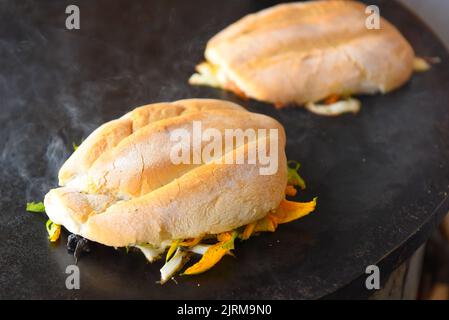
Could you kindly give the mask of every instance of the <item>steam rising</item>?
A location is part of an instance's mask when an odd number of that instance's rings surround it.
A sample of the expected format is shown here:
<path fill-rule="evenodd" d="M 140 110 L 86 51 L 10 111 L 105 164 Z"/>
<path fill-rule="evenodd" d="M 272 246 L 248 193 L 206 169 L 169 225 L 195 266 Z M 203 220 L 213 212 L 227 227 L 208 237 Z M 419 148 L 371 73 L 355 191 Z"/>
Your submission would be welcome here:
<path fill-rule="evenodd" d="M 110 4 L 112 12 L 119 12 L 124 20 L 118 23 L 113 15 L 101 15 L 87 11 L 96 6 L 83 8 L 86 17 L 101 17 L 97 19 L 85 19 L 79 32 L 67 32 L 61 24 L 59 14 L 54 15 L 55 19 L 41 19 L 47 12 L 60 12 L 51 2 L 36 6 L 10 1 L 1 4 L 0 21 L 8 23 L 14 31 L 0 39 L 0 62 L 3 61 L 0 73 L 0 129 L 2 133 L 0 141 L 0 181 L 4 190 L 14 192 L 18 190 L 26 195 L 13 195 L 18 204 L 29 200 L 40 201 L 49 189 L 57 186 L 57 174 L 60 167 L 73 151 L 72 142 L 78 144 L 102 123 L 118 117 L 135 107 L 152 102 L 171 101 L 184 98 L 214 96 L 210 90 L 189 87 L 187 80 L 194 70 L 194 66 L 203 60 L 203 52 L 207 39 L 220 29 L 216 24 L 223 26 L 230 22 L 226 20 L 211 22 L 200 21 L 190 14 L 185 17 L 179 16 L 178 11 L 197 10 L 189 4 L 184 4 L 184 8 L 172 8 L 168 11 L 149 4 L 133 6 L 126 16 L 121 14 L 122 6 Z M 27 12 L 22 19 L 10 18 L 25 8 Z M 133 19 L 142 12 L 145 12 L 145 21 Z M 232 6 L 223 6 L 224 16 L 231 10 Z M 158 18 L 168 12 L 167 20 Z M 7 186 L 17 184 L 14 189 Z M 174 43 L 172 39 L 181 40 Z"/>

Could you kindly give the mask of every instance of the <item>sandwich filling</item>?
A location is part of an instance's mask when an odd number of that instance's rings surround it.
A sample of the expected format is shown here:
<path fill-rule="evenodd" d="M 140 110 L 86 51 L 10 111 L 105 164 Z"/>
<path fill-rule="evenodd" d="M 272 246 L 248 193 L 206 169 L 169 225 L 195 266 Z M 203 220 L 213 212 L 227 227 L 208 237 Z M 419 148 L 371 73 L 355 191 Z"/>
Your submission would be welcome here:
<path fill-rule="evenodd" d="M 260 219 L 230 231 L 217 234 L 208 234 L 189 239 L 182 239 L 168 240 L 164 241 L 158 245 L 148 243 L 132 244 L 126 247 L 127 252 L 129 247 L 133 247 L 139 249 L 150 263 L 159 259 L 166 251 L 165 263 L 160 270 L 161 277 L 160 282 L 162 284 L 171 279 L 192 257 L 192 255 L 199 255 L 202 257 L 196 263 L 185 269 L 182 275 L 193 275 L 205 272 L 212 268 L 226 255 L 233 255 L 232 251 L 235 247 L 235 241 L 238 239 L 242 241 L 248 240 L 252 236 L 261 232 L 274 232 L 280 224 L 288 223 L 303 217 L 314 211 L 316 206 L 316 198 L 311 201 L 303 203 L 291 201 L 284 199 L 280 203 L 278 208 L 270 211 L 267 215 Z M 288 184 L 285 192 L 287 196 L 296 196 L 297 192 L 297 188 L 305 189 L 305 183 L 298 172 L 300 166 L 297 162 L 290 161 L 288 171 Z M 46 224 L 50 242 L 56 242 L 59 238 L 61 234 L 61 225 L 57 224 L 49 219 Z M 34 212 L 46 212 L 43 203 L 29 203 L 27 206 L 27 211 Z M 75 259 L 78 259 L 77 252 L 78 246 L 70 249 L 74 252 Z M 71 241 L 73 234 L 69 237 L 68 246 Z"/>
<path fill-rule="evenodd" d="M 202 254 L 201 259 L 185 270 L 183 274 L 197 274 L 209 269 L 233 250 L 235 239 L 247 240 L 255 233 L 266 231 L 275 231 L 278 225 L 298 219 L 314 210 L 315 200 L 305 203 L 298 203 L 286 200 L 286 194 L 294 196 L 297 192 L 294 186 L 305 187 L 304 183 L 297 172 L 299 164 L 289 169 L 285 153 L 285 133 L 281 124 L 268 116 L 249 112 L 235 104 L 219 100 L 190 99 L 169 103 L 154 104 L 138 108 L 120 118 L 104 124 L 87 137 L 64 164 L 59 173 L 59 187 L 49 191 L 44 200 L 44 205 L 30 204 L 30 210 L 38 211 L 44 209 L 49 218 L 47 229 L 50 241 L 55 242 L 60 236 L 62 226 L 75 235 L 70 237 L 70 248 L 79 255 L 88 240 L 114 247 L 136 248 L 142 251 L 148 260 L 153 261 L 166 252 L 166 264 L 161 270 L 161 282 L 165 281 L 195 254 Z M 230 148 L 225 144 L 211 150 L 201 134 L 195 136 L 195 122 L 200 122 L 202 129 L 226 138 L 226 132 L 253 132 L 245 136 L 232 136 Z M 202 137 L 197 141 L 186 140 L 192 155 L 199 161 L 178 162 L 173 160 L 173 150 L 177 154 L 178 139 L 171 139 L 181 132 L 189 137 Z M 265 158 L 274 158 L 275 170 L 265 175 Z M 212 158 L 198 157 L 206 151 L 213 151 Z M 227 158 L 244 160 L 227 162 Z M 276 134 L 266 135 L 267 130 Z M 84 244 L 79 247 L 75 242 Z"/>
<path fill-rule="evenodd" d="M 196 66 L 197 73 L 194 73 L 189 79 L 189 84 L 194 85 L 208 86 L 217 88 L 221 88 L 232 92 L 238 96 L 245 99 L 248 98 L 244 91 L 240 88 L 229 78 L 224 70 L 217 65 L 205 61 Z"/>
<path fill-rule="evenodd" d="M 308 109 L 320 115 L 335 115 L 356 110 L 356 105 L 345 101 L 324 110 L 310 104 L 323 100 L 335 94 L 343 95 L 347 92 L 362 94 L 387 93 L 400 87 L 411 77 L 413 70 L 414 51 L 408 42 L 394 26 L 383 18 L 379 17 L 381 27 L 372 29 L 366 27 L 366 5 L 356 1 L 331 1 L 314 1 L 280 4 L 246 16 L 222 30 L 208 41 L 204 54 L 206 62 L 200 63 L 196 68 L 197 73 L 191 76 L 189 83 L 195 85 L 204 85 L 222 88 L 247 97 L 274 104 L 279 107 L 290 105 L 309 105 Z M 421 63 L 416 69 L 426 69 Z"/>

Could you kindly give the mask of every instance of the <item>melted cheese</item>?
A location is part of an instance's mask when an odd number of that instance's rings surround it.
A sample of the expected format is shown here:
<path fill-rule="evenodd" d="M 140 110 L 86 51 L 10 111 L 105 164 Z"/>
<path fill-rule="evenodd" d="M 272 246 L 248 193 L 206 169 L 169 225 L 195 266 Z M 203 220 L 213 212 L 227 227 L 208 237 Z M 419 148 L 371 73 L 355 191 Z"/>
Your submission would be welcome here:
<path fill-rule="evenodd" d="M 337 116 L 346 113 L 359 113 L 361 105 L 359 100 L 352 98 L 347 99 L 343 100 L 330 104 L 326 105 L 327 104 L 322 104 L 308 103 L 305 105 L 306 109 L 313 113 L 324 116 Z"/>
<path fill-rule="evenodd" d="M 202 85 L 215 87 L 222 88 L 226 87 L 227 78 L 220 68 L 211 64 L 207 62 L 203 62 L 196 66 L 197 73 L 193 74 L 189 79 L 189 83 L 193 85 Z"/>

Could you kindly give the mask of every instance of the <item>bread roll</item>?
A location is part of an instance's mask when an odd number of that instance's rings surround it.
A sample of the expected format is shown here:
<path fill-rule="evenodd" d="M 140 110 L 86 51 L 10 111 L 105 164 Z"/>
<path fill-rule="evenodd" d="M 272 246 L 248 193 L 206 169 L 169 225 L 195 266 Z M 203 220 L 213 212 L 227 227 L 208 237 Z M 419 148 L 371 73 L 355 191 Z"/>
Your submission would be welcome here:
<path fill-rule="evenodd" d="M 282 106 L 290 104 L 300 105 L 319 101 L 333 95 L 386 93 L 403 85 L 412 75 L 414 54 L 412 47 L 396 28 L 381 17 L 380 29 L 368 29 L 365 24 L 368 16 L 365 12 L 367 5 L 354 1 L 310 1 L 278 5 L 244 17 L 217 34 L 208 42 L 205 52 L 206 62 L 197 66 L 197 73 L 190 78 L 190 84 L 209 85 L 223 88 L 248 97 Z"/>
<path fill-rule="evenodd" d="M 248 112 L 236 104 L 219 100 L 190 99 L 169 103 L 153 104 L 138 108 L 119 119 L 108 122 L 97 129 L 83 142 L 62 167 L 59 173 L 59 183 L 61 187 L 51 190 L 46 196 L 44 202 L 47 214 L 54 223 L 63 225 L 71 232 L 106 245 L 118 247 L 143 243 L 158 245 L 167 240 L 184 239 L 228 231 L 262 218 L 271 210 L 277 208 L 283 198 L 287 180 L 287 172 L 285 152 L 285 134 L 282 125 L 268 116 Z M 261 163 L 226 164 L 222 161 L 211 161 L 194 164 L 174 164 L 170 157 L 170 151 L 174 144 L 169 134 L 178 129 L 186 129 L 190 134 L 193 121 L 200 121 L 203 129 L 214 128 L 221 132 L 227 129 L 277 129 L 278 134 L 277 171 L 271 175 L 260 175 Z M 257 150 L 262 145 L 271 147 L 270 136 L 258 135 L 254 138 L 236 142 L 231 152 L 236 157 L 240 155 L 248 156 L 249 150 Z M 191 147 L 194 152 L 202 152 L 206 143 Z"/>

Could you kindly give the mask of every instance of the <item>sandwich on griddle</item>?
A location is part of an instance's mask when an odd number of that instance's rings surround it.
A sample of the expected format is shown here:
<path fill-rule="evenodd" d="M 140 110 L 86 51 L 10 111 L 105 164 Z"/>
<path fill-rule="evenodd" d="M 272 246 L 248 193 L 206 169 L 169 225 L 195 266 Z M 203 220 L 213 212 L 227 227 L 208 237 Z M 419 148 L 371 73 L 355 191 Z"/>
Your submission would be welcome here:
<path fill-rule="evenodd" d="M 325 115 L 333 115 L 347 111 L 358 111 L 359 105 L 355 99 L 349 99 L 352 94 L 363 94 L 386 93 L 398 88 L 408 80 L 413 72 L 414 52 L 411 46 L 396 28 L 386 20 L 379 16 L 379 29 L 367 23 L 369 16 L 366 11 L 367 5 L 354 1 L 332 1 L 313 1 L 281 4 L 244 17 L 226 28 L 209 40 L 205 52 L 205 61 L 197 66 L 197 72 L 188 80 L 191 84 L 217 87 L 232 91 L 238 95 L 272 103 L 279 107 L 290 105 L 305 105 L 311 111 Z M 316 103 L 326 101 L 327 108 L 321 108 Z M 343 103 L 346 97 L 350 100 Z"/>
<path fill-rule="evenodd" d="M 118 119 L 105 123 L 88 136 L 59 170 L 59 187 L 49 191 L 44 200 L 45 210 L 50 219 L 48 225 L 50 240 L 55 241 L 59 236 L 61 225 L 78 237 L 113 247 L 138 247 L 151 262 L 167 251 L 166 263 L 161 270 L 161 280 L 166 281 L 195 254 L 203 255 L 200 260 L 185 270 L 183 274 L 194 274 L 206 271 L 232 250 L 236 239 L 247 240 L 254 232 L 275 231 L 278 224 L 289 222 L 310 213 L 315 207 L 315 200 L 305 203 L 301 203 L 285 200 L 286 193 L 293 195 L 297 192 L 292 185 L 304 186 L 295 168 L 288 167 L 284 149 L 286 138 L 282 124 L 267 116 L 249 112 L 238 105 L 220 100 L 192 99 L 166 103 L 152 104 L 137 108 Z M 221 135 L 226 138 L 229 132 L 249 133 L 242 139 L 234 135 L 226 142 L 219 139 Z M 199 127 L 203 135 L 198 141 Z M 212 138 L 216 138 L 215 145 L 211 145 Z"/>

